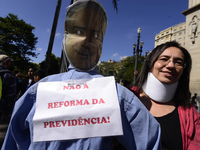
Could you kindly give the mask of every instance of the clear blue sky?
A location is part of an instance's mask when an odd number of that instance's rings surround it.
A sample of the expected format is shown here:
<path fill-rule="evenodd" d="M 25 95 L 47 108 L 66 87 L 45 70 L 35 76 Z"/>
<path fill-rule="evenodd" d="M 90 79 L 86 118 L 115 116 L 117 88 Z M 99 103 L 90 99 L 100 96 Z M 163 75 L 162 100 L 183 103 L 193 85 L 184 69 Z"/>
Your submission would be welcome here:
<path fill-rule="evenodd" d="M 106 61 L 109 59 L 119 61 L 121 57 L 132 56 L 133 54 L 133 44 L 137 42 L 137 30 L 140 26 L 141 30 L 141 39 L 144 43 L 143 50 L 143 54 L 147 49 L 151 51 L 154 47 L 154 43 L 155 35 L 157 34 L 162 30 L 185 21 L 185 16 L 181 13 L 188 8 L 188 0 L 118 0 L 118 13 L 116 13 L 112 4 L 112 0 L 97 0 L 101 2 L 107 13 L 108 19 L 108 25 L 104 39 L 102 56 L 100 60 L 102 61 Z M 44 60 L 48 46 L 52 25 L 56 8 L 57 0 L 0 0 L 0 16 L 5 17 L 8 13 L 12 13 L 18 16 L 19 19 L 23 19 L 26 23 L 30 24 L 35 27 L 34 33 L 37 38 L 38 36 L 38 42 L 36 46 L 37 50 L 35 51 L 39 53 L 38 58 L 33 58 L 33 62 L 39 63 Z M 54 42 L 52 53 L 59 57 L 61 56 L 61 44 L 63 37 L 64 26 L 64 22 L 66 7 L 70 4 L 71 0 L 62 0 L 62 4 L 56 32 L 56 36 Z"/>

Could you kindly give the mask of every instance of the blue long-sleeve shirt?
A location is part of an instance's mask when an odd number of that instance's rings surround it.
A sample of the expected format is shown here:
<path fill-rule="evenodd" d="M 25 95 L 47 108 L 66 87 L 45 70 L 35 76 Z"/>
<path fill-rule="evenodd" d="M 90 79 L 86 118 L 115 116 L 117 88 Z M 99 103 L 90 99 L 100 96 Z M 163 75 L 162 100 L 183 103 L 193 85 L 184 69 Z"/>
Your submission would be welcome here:
<path fill-rule="evenodd" d="M 130 91 L 124 87 L 118 84 L 116 84 L 117 91 L 121 113 L 122 122 L 123 130 L 123 136 L 98 137 L 70 140 L 55 141 L 33 142 L 33 117 L 35 112 L 36 96 L 38 83 L 41 82 L 62 81 L 70 79 L 88 79 L 104 77 L 100 75 L 93 71 L 89 72 L 79 72 L 74 69 L 70 69 L 68 72 L 49 76 L 41 80 L 28 89 L 24 95 L 16 102 L 15 106 L 5 139 L 1 150 L 13 150 L 17 149 L 24 150 L 64 150 L 108 150 L 112 149 L 116 145 L 122 145 L 124 149 L 133 150 L 135 149 L 140 150 L 156 150 L 160 149 L 160 127 L 158 123 L 154 118 L 135 95 Z"/>

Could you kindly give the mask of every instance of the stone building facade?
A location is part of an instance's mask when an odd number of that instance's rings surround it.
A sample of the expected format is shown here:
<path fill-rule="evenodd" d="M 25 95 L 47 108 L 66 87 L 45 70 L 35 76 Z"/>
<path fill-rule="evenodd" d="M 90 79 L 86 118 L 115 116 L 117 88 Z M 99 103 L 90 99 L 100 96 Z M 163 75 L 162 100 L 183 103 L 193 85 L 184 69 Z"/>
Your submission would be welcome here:
<path fill-rule="evenodd" d="M 188 9 L 182 12 L 182 14 L 186 16 L 186 21 L 173 26 L 166 29 L 162 31 L 158 34 L 155 37 L 155 47 L 160 44 L 168 41 L 172 41 L 174 40 L 178 42 L 190 52 L 192 59 L 192 68 L 190 80 L 190 90 L 192 94 L 196 92 L 199 96 L 200 94 L 200 0 L 189 0 L 189 2 Z"/>
<path fill-rule="evenodd" d="M 173 26 L 161 31 L 160 33 L 155 36 L 155 48 L 158 44 L 159 45 L 168 41 L 175 41 L 179 42 L 182 46 L 185 46 L 185 22 L 184 22 Z"/>
<path fill-rule="evenodd" d="M 190 89 L 192 93 L 198 93 L 196 94 L 200 95 L 200 0 L 189 0 L 189 8 L 183 12 L 182 12 L 186 17 L 186 25 L 185 44 L 185 48 L 188 49 L 191 55 L 192 59 L 192 68 L 190 80 Z"/>

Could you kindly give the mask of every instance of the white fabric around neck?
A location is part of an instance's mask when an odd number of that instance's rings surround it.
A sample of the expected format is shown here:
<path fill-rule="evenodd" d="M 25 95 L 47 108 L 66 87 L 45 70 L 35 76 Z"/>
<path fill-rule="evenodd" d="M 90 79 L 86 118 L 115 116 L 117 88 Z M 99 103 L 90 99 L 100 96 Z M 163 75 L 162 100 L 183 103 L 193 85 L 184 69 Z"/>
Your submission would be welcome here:
<path fill-rule="evenodd" d="M 146 82 L 143 84 L 142 88 L 145 93 L 153 100 L 159 102 L 164 103 L 168 102 L 172 100 L 176 91 L 178 84 L 178 82 L 177 82 L 173 84 L 167 85 L 162 83 L 154 76 L 152 72 L 149 72 L 148 75 Z"/>

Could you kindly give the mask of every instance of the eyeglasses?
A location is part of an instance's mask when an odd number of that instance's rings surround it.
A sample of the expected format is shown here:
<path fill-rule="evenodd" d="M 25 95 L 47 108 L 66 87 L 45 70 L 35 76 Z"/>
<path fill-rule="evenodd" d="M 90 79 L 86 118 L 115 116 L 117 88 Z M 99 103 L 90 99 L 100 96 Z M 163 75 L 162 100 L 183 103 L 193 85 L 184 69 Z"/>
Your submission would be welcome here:
<path fill-rule="evenodd" d="M 186 64 L 182 61 L 184 60 L 178 59 L 174 59 L 174 60 L 164 57 L 159 57 L 161 58 L 157 58 L 159 59 L 157 60 L 160 64 L 164 66 L 168 65 L 172 60 L 174 65 L 176 68 L 185 68 L 186 66 Z"/>

